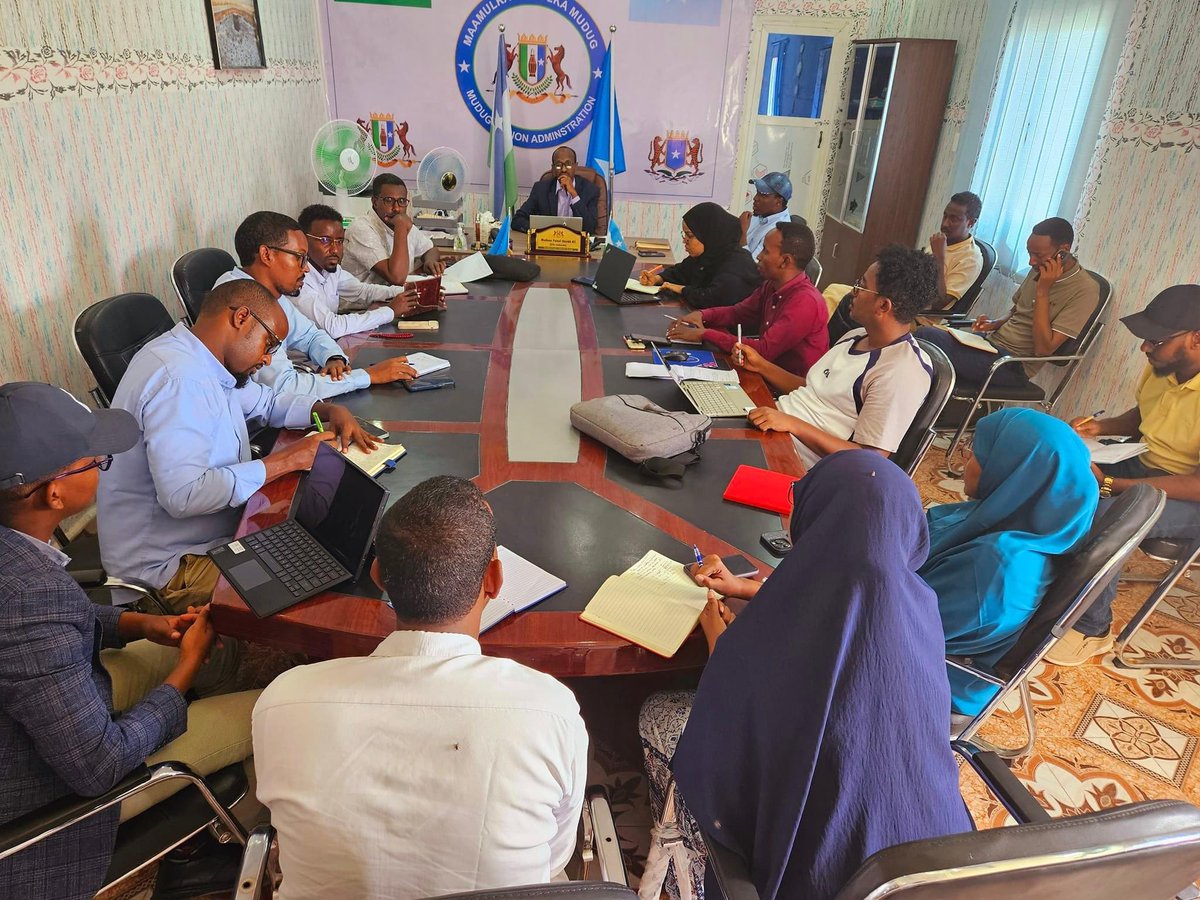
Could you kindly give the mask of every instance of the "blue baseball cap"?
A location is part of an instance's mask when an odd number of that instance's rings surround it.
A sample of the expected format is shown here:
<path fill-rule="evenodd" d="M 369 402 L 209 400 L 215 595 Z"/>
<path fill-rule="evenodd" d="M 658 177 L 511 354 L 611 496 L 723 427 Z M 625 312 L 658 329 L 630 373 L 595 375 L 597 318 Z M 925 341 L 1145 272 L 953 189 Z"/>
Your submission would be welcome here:
<path fill-rule="evenodd" d="M 781 172 L 772 172 L 759 179 L 752 179 L 748 182 L 753 185 L 757 192 L 765 194 L 775 194 L 783 198 L 785 203 L 791 200 L 792 194 L 792 185 L 788 176 Z"/>

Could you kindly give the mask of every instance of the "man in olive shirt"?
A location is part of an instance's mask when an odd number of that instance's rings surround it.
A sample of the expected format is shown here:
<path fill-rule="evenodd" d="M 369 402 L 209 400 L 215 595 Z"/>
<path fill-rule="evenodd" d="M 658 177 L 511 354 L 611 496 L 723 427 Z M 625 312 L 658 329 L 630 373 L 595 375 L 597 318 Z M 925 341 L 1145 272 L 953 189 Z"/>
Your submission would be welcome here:
<path fill-rule="evenodd" d="M 1166 492 L 1168 498 L 1163 512 L 1146 536 L 1192 541 L 1200 536 L 1200 285 L 1187 284 L 1171 286 L 1158 294 L 1144 311 L 1122 318 L 1122 322 L 1142 343 L 1140 348 L 1149 362 L 1136 388 L 1136 405 L 1116 418 L 1075 418 L 1071 424 L 1085 438 L 1106 435 L 1130 436 L 1144 442 L 1149 449 L 1140 456 L 1113 464 L 1093 467 L 1102 496 L 1096 516 L 1100 516 L 1113 501 L 1109 499 L 1142 481 Z M 1048 662 L 1071 667 L 1112 649 L 1114 641 L 1110 631 L 1117 582 L 1115 578 L 1068 634 L 1046 654 Z"/>
<path fill-rule="evenodd" d="M 971 328 L 974 332 L 985 335 L 998 352 L 994 353 L 963 345 L 944 329 L 930 326 L 918 329 L 917 336 L 939 346 L 951 360 L 960 383 L 977 386 L 984 381 L 998 356 L 1052 357 L 1067 340 L 1079 337 L 1099 301 L 1099 285 L 1070 253 L 1075 234 L 1070 223 L 1060 218 L 1050 218 L 1035 225 L 1027 242 L 1030 270 L 1014 295 L 1012 308 L 1005 318 L 993 320 L 981 315 Z M 996 373 L 990 384 L 1000 387 L 1021 387 L 1035 376 L 1043 364 L 1031 362 L 1020 365 L 1006 365 Z"/>

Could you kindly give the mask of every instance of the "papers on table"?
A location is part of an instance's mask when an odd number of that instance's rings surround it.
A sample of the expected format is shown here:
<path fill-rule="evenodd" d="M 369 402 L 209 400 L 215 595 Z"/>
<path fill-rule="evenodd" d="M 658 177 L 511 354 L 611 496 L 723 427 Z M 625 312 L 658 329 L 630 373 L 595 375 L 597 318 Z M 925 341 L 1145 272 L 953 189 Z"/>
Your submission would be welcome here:
<path fill-rule="evenodd" d="M 696 625 L 707 600 L 707 590 L 696 585 L 684 570 L 683 564 L 650 550 L 645 556 L 622 574 L 608 578 L 580 615 L 582 620 L 617 635 L 667 658 L 673 656 Z"/>
<path fill-rule="evenodd" d="M 999 350 L 983 336 L 972 332 L 937 325 L 948 332 L 956 341 L 965 346 L 993 354 L 998 354 Z"/>
<path fill-rule="evenodd" d="M 525 609 L 564 589 L 566 582 L 516 554 L 503 546 L 497 546 L 497 553 L 503 568 L 503 583 L 500 594 L 487 603 L 482 613 L 480 631 L 486 631 L 510 615 Z"/>
<path fill-rule="evenodd" d="M 467 294 L 468 290 L 461 282 L 442 274 L 440 286 L 443 295 L 448 295 Z M 411 274 L 406 277 L 406 283 L 425 281 L 437 276 L 415 275 Z"/>
<path fill-rule="evenodd" d="M 391 464 L 403 457 L 407 451 L 403 445 L 383 443 L 378 444 L 375 450 L 369 452 L 360 448 L 356 443 L 352 443 L 343 453 L 349 459 L 373 477 L 387 469 L 392 467 Z"/>
<path fill-rule="evenodd" d="M 443 274 L 443 286 L 446 278 L 461 283 L 468 283 L 486 278 L 493 274 L 490 266 L 482 253 L 477 252 L 462 259 L 447 267 Z"/>
<path fill-rule="evenodd" d="M 739 384 L 740 380 L 737 371 L 714 369 L 696 366 L 677 366 L 669 368 L 664 365 L 636 362 L 628 362 L 625 371 L 626 377 L 635 378 L 672 378 L 671 372 L 677 373 L 681 380 L 689 380 L 728 384 Z"/>
<path fill-rule="evenodd" d="M 1111 438 L 1083 438 L 1090 452 L 1092 462 L 1100 464 L 1111 464 L 1135 457 L 1147 451 L 1148 447 L 1143 443 Z"/>
<path fill-rule="evenodd" d="M 418 376 L 422 376 L 450 368 L 450 362 L 445 359 L 436 357 L 424 352 L 407 354 L 408 364 L 416 370 Z"/>
<path fill-rule="evenodd" d="M 661 291 L 661 286 L 644 285 L 638 279 L 630 278 L 627 281 L 625 290 L 652 295 L 656 295 Z"/>

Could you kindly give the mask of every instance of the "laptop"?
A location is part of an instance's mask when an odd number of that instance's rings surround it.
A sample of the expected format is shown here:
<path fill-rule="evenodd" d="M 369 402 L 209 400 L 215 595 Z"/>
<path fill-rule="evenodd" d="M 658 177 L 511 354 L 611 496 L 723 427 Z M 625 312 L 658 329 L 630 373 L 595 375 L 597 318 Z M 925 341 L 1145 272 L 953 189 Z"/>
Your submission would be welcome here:
<path fill-rule="evenodd" d="M 583 220 L 581 216 L 534 215 L 529 217 L 529 230 L 539 230 L 556 225 L 564 225 L 578 232 L 583 232 Z"/>
<path fill-rule="evenodd" d="M 210 550 L 208 554 L 252 611 L 262 619 L 345 581 L 358 579 L 363 570 L 390 492 L 327 443 L 319 444 L 311 470 L 302 474 L 287 520 Z"/>
<path fill-rule="evenodd" d="M 573 282 L 592 287 L 603 296 L 619 305 L 635 305 L 659 302 L 659 297 L 655 294 L 627 290 L 626 286 L 636 261 L 635 255 L 608 244 L 598 266 L 595 277 L 579 276 L 572 279 Z"/>
<path fill-rule="evenodd" d="M 657 346 L 651 344 L 652 356 L 660 362 L 696 411 L 711 418 L 744 418 L 749 410 L 758 405 L 745 392 L 739 384 L 686 380 L 680 376 L 680 366 L 673 367 Z"/>

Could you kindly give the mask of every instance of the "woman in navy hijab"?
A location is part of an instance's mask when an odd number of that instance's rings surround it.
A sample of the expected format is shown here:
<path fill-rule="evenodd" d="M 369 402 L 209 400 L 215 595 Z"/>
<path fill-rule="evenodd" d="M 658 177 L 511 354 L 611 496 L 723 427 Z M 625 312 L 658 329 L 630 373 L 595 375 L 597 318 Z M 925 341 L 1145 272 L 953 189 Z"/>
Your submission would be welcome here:
<path fill-rule="evenodd" d="M 972 824 L 958 790 L 958 771 L 949 746 L 949 691 L 944 663 L 944 640 L 934 594 L 916 574 L 928 551 L 928 532 L 917 490 L 900 469 L 873 451 L 851 450 L 825 457 L 796 487 L 791 526 L 794 547 L 767 582 L 717 640 L 671 763 L 681 804 L 714 838 L 745 857 L 761 898 L 832 898 L 870 854 L 898 843 L 971 830 Z"/>

